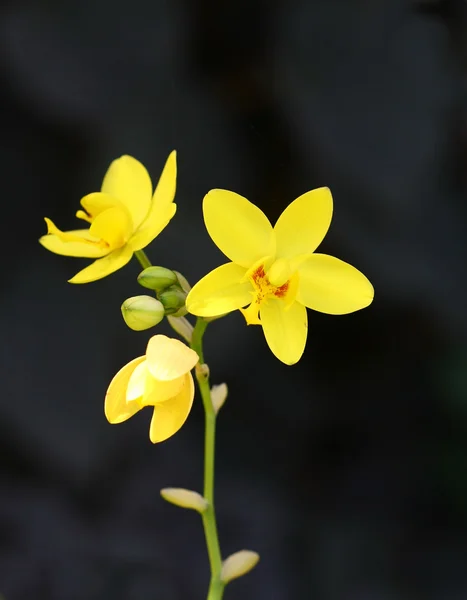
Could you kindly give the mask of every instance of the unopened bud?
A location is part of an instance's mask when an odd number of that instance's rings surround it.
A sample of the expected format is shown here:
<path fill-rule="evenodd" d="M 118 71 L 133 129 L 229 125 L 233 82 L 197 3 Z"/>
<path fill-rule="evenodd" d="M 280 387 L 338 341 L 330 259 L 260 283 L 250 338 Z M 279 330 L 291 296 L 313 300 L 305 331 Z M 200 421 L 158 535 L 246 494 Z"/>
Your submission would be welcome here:
<path fill-rule="evenodd" d="M 163 320 L 165 313 L 164 306 L 156 298 L 145 295 L 142 295 L 129 298 L 123 302 L 121 309 L 122 315 L 129 328 L 136 331 L 141 331 L 147 329 L 156 325 Z"/>
<path fill-rule="evenodd" d="M 158 294 L 158 298 L 165 308 L 165 312 L 167 315 L 182 316 L 187 313 L 185 307 L 186 294 L 178 285 L 173 285 Z"/>
<path fill-rule="evenodd" d="M 153 291 L 160 292 L 173 285 L 178 283 L 177 275 L 169 269 L 159 266 L 152 266 L 143 270 L 137 278 L 138 283 L 144 287 Z"/>
<path fill-rule="evenodd" d="M 181 507 L 195 510 L 202 514 L 206 510 L 209 504 L 205 498 L 198 493 L 193 491 L 181 488 L 165 488 L 160 491 L 162 497 L 168 502 Z"/>
<path fill-rule="evenodd" d="M 200 377 L 206 380 L 209 378 L 210 372 L 209 366 L 205 363 L 202 363 L 198 362 L 195 368 L 197 378 L 198 377 Z"/>
<path fill-rule="evenodd" d="M 191 289 L 191 287 L 189 283 L 185 277 L 179 272 L 178 271 L 174 271 L 177 277 L 179 285 L 186 294 L 188 294 Z"/>
<path fill-rule="evenodd" d="M 218 385 L 214 385 L 211 390 L 211 398 L 215 413 L 217 414 L 225 402 L 228 394 L 227 384 L 223 383 Z"/>
<path fill-rule="evenodd" d="M 255 552 L 247 550 L 242 550 L 231 555 L 224 561 L 223 561 L 221 573 L 221 579 L 225 584 L 236 578 L 243 576 L 255 567 L 259 560 L 259 554 Z"/>
<path fill-rule="evenodd" d="M 171 315 L 170 314 L 167 318 L 172 328 L 191 345 L 193 331 L 193 327 L 191 324 L 184 316 L 178 317 Z"/>

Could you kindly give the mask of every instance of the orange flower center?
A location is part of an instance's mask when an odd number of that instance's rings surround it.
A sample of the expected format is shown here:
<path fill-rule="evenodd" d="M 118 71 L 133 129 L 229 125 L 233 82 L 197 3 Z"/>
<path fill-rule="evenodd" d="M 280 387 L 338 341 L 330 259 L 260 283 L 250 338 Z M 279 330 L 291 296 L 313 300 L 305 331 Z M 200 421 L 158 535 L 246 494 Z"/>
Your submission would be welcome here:
<path fill-rule="evenodd" d="M 248 325 L 253 324 L 261 324 L 259 316 L 260 306 L 272 298 L 278 299 L 283 301 L 288 305 L 295 300 L 298 283 L 298 274 L 289 272 L 284 266 L 284 262 L 280 260 L 273 263 L 268 270 L 266 266 L 270 260 L 266 261 L 262 260 L 256 264 L 247 272 L 246 276 L 253 286 L 253 302 L 245 309 L 240 309 L 245 318 Z M 274 277 L 275 284 L 270 281 Z M 287 278 L 284 282 L 285 275 Z"/>

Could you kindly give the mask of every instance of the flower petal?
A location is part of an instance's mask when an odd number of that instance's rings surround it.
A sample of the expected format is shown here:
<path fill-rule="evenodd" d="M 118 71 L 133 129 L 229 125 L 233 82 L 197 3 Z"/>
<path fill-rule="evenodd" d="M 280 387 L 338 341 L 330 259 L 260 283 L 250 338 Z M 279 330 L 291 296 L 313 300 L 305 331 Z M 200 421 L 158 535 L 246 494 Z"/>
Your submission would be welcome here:
<path fill-rule="evenodd" d="M 179 340 L 168 337 L 164 335 L 159 334 L 154 336 L 149 340 L 146 353 L 148 369 L 152 377 L 160 381 L 167 381 L 175 379 L 189 372 L 197 363 L 199 358 L 196 352 Z"/>
<path fill-rule="evenodd" d="M 359 271 L 354 267 L 334 257 L 322 254 L 313 254 L 299 266 L 299 286 L 297 296 L 297 300 L 309 308 L 324 313 L 337 315 L 350 313 L 366 307 L 372 302 L 374 295 L 374 289 L 369 280 Z"/>
<path fill-rule="evenodd" d="M 110 251 L 122 247 L 128 240 L 132 232 L 132 225 L 130 216 L 128 212 L 122 208 L 118 207 L 113 207 L 101 212 L 93 221 L 90 227 L 90 234 L 96 238 L 104 240 L 108 244 Z"/>
<path fill-rule="evenodd" d="M 323 187 L 306 193 L 294 200 L 283 212 L 275 225 L 274 230 L 276 235 L 277 251 L 277 258 L 292 258 L 300 255 L 313 253 L 325 237 L 331 223 L 333 208 L 332 196 L 329 188 Z"/>
<path fill-rule="evenodd" d="M 275 252 L 275 241 L 272 227 L 267 217 L 260 209 L 243 197 L 233 192 L 219 189 L 213 189 L 203 199 L 203 211 L 206 228 L 213 241 L 224 254 L 235 263 L 247 268 L 264 256 L 272 256 Z"/>
<path fill-rule="evenodd" d="M 134 251 L 127 245 L 125 246 L 112 252 L 106 256 L 95 261 L 90 265 L 79 272 L 69 280 L 69 283 L 79 284 L 92 282 L 102 278 L 116 271 L 126 265 L 131 259 Z"/>
<path fill-rule="evenodd" d="M 190 412 L 192 406 L 194 395 L 194 385 L 191 373 L 187 373 L 184 378 L 184 384 L 181 390 L 177 395 L 163 403 L 155 407 L 150 426 L 150 438 L 151 442 L 156 443 L 164 441 L 176 433 L 182 426 L 185 422 Z"/>
<path fill-rule="evenodd" d="M 121 369 L 117 373 L 112 380 L 108 388 L 105 399 L 104 408 L 105 415 L 108 421 L 113 424 L 120 423 L 128 419 L 142 408 L 137 402 L 127 402 L 126 398 L 128 383 L 135 369 L 146 359 L 144 355 L 133 360 L 127 364 Z"/>
<path fill-rule="evenodd" d="M 152 185 L 150 177 L 145 167 L 136 159 L 127 154 L 112 162 L 104 178 L 101 190 L 104 194 L 108 194 L 115 197 L 123 203 L 130 213 L 133 221 L 133 229 L 137 228 L 145 218 L 150 208 L 152 192 Z"/>
<path fill-rule="evenodd" d="M 171 203 L 159 210 L 151 208 L 148 218 L 143 223 L 129 241 L 129 245 L 136 251 L 145 247 L 155 239 L 160 234 L 170 221 L 175 214 L 177 207 L 175 203 Z"/>
<path fill-rule="evenodd" d="M 296 301 L 287 308 L 284 301 L 274 298 L 268 298 L 266 302 L 261 305 L 260 312 L 261 321 L 266 339 L 270 349 L 277 358 L 286 364 L 291 365 L 296 363 L 302 356 L 306 343 L 308 327 L 307 322 L 307 314 L 305 306 Z"/>
<path fill-rule="evenodd" d="M 111 195 L 99 192 L 93 192 L 83 197 L 80 202 L 81 205 L 89 216 L 91 221 L 97 217 L 101 213 L 111 208 L 118 207 L 124 208 L 124 206 L 120 200 Z M 81 211 L 77 211 L 78 218 L 85 218 Z"/>
<path fill-rule="evenodd" d="M 146 385 L 146 381 L 149 375 L 149 374 L 145 360 L 136 366 L 131 375 L 128 381 L 126 389 L 126 401 L 129 402 L 143 397 L 145 391 Z"/>
<path fill-rule="evenodd" d="M 151 209 L 158 211 L 168 206 L 174 200 L 176 191 L 177 167 L 176 156 L 176 152 L 174 149 L 170 154 L 167 160 L 153 195 Z"/>
<path fill-rule="evenodd" d="M 186 299 L 186 308 L 190 313 L 198 316 L 211 317 L 224 314 L 248 305 L 252 300 L 253 288 L 249 280 L 245 280 L 246 269 L 234 263 L 227 263 L 213 270 L 200 280 L 191 290 Z"/>
<path fill-rule="evenodd" d="M 155 379 L 149 372 L 146 360 L 138 365 L 133 372 L 130 378 L 127 386 L 126 397 L 127 403 L 139 398 L 140 406 L 152 406 L 165 401 L 173 397 L 179 393 L 184 384 L 184 375 L 169 381 L 160 381 Z"/>
<path fill-rule="evenodd" d="M 179 377 L 174 379 L 163 381 L 156 379 L 149 374 L 147 378 L 143 397 L 140 403 L 144 406 L 154 406 L 166 402 L 178 394 L 181 390 L 185 383 L 185 373 Z"/>
<path fill-rule="evenodd" d="M 75 230 L 63 232 L 61 236 L 50 233 L 41 237 L 39 241 L 44 247 L 50 251 L 60 255 L 69 256 L 91 258 L 99 258 L 104 256 L 109 253 L 109 248 L 104 245 L 99 244 L 99 241 L 92 237 L 89 233 L 89 229 Z M 65 239 L 70 234 L 71 241 Z M 81 237 L 82 241 L 78 241 Z"/>
<path fill-rule="evenodd" d="M 176 160 L 176 153 L 174 150 L 169 156 L 167 160 L 153 196 L 150 207 L 145 219 L 140 225 L 137 231 L 130 241 L 130 244 L 135 251 L 145 247 L 154 239 L 156 238 L 167 225 L 175 214 L 176 210 L 176 206 L 173 202 L 176 190 L 177 165 Z"/>

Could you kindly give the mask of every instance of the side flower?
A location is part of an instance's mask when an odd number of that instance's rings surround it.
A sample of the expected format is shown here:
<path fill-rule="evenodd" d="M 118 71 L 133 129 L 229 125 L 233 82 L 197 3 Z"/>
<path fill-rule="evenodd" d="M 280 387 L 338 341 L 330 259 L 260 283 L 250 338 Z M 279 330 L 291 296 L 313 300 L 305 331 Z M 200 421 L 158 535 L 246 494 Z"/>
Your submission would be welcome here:
<path fill-rule="evenodd" d="M 154 408 L 149 435 L 151 442 L 155 443 L 164 441 L 176 433 L 186 421 L 192 406 L 194 395 L 194 382 L 190 372 L 199 360 L 197 353 L 178 340 L 155 334 L 149 341 L 146 354 L 131 361 L 120 370 L 111 381 L 106 395 L 104 409 L 107 420 L 112 424 L 120 423 L 127 420 L 143 408 L 149 406 Z"/>
<path fill-rule="evenodd" d="M 314 252 L 329 230 L 333 209 L 332 197 L 329 188 L 320 188 L 304 194 L 291 203 L 283 212 L 273 228 L 265 214 L 244 197 L 226 190 L 212 190 L 204 197 L 203 210 L 206 228 L 213 241 L 231 261 L 210 272 L 193 287 L 186 300 L 187 310 L 196 316 L 215 317 L 237 309 L 241 310 L 248 325 L 261 325 L 270 349 L 279 360 L 290 365 L 296 363 L 303 354 L 307 336 L 307 308 L 334 315 L 350 313 L 366 307 L 372 302 L 374 295 L 373 286 L 362 273 L 350 265 L 334 257 Z"/>
<path fill-rule="evenodd" d="M 168 158 L 154 194 L 150 177 L 144 166 L 137 159 L 126 155 L 113 161 L 104 177 L 101 192 L 92 193 L 82 198 L 81 203 L 84 210 L 78 210 L 76 216 L 90 224 L 89 229 L 79 229 L 65 232 L 58 229 L 50 219 L 45 218 L 49 232 L 40 238 L 39 242 L 50 251 L 62 255 L 97 259 L 93 263 L 79 272 L 68 281 L 72 283 L 87 283 L 105 277 L 126 265 L 132 257 L 134 252 L 146 247 L 164 229 L 176 212 L 176 205 L 173 201 L 175 196 L 177 171 L 176 162 L 176 152 L 172 151 Z"/>

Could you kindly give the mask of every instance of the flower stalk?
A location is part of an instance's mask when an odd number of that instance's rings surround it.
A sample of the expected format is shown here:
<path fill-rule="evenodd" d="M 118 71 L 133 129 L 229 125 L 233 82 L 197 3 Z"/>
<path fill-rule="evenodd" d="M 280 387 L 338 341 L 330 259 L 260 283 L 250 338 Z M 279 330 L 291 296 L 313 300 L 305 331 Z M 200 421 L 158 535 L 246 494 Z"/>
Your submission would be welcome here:
<path fill-rule="evenodd" d="M 211 574 L 207 600 L 222 600 L 225 583 L 221 578 L 222 566 L 222 560 L 219 542 L 214 501 L 214 479 L 216 420 L 217 415 L 213 405 L 209 380 L 209 371 L 204 363 L 203 338 L 209 321 L 198 317 L 192 335 L 190 347 L 199 355 L 199 362 L 196 368 L 196 377 L 204 408 L 205 417 L 204 468 L 204 487 L 203 496 L 209 505 L 201 514 L 209 559 Z M 152 264 L 143 249 L 134 253 L 144 270 Z"/>
<path fill-rule="evenodd" d="M 151 267 L 152 265 L 144 250 L 141 249 L 135 252 L 135 256 L 139 262 L 142 268 L 145 269 Z"/>
<path fill-rule="evenodd" d="M 196 369 L 196 377 L 203 403 L 205 414 L 204 474 L 204 497 L 208 503 L 207 509 L 202 513 L 202 517 L 211 571 L 211 577 L 207 600 L 218 600 L 222 599 L 225 583 L 221 580 L 222 562 L 218 536 L 214 500 L 215 441 L 216 427 L 216 414 L 212 401 L 209 380 L 209 370 L 204 368 L 203 337 L 208 324 L 203 318 L 198 318 L 193 333 L 191 347 L 199 355 L 199 364 Z"/>

